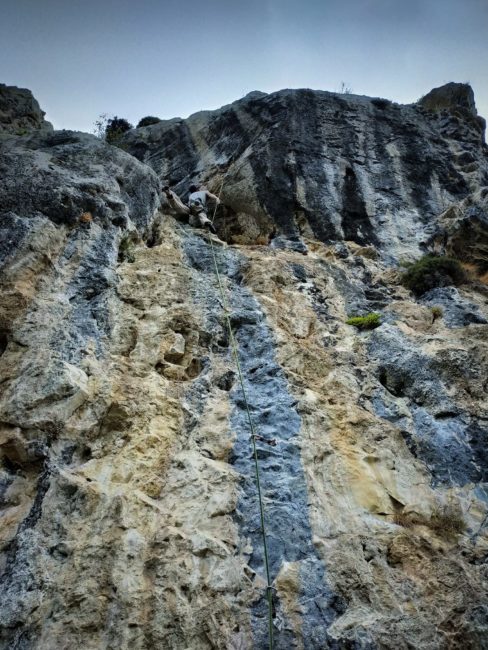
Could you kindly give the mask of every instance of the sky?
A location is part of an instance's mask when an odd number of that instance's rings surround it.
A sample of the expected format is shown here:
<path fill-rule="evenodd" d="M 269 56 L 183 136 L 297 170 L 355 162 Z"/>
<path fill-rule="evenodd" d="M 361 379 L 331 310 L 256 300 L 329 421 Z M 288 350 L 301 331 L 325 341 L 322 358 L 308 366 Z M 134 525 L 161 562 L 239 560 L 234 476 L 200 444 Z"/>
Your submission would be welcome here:
<path fill-rule="evenodd" d="M 148 114 L 162 118 L 183 117 L 200 110 L 217 108 L 256 90 L 271 92 L 284 88 L 306 88 L 339 91 L 343 83 L 357 94 L 385 97 L 401 103 L 413 102 L 433 88 L 450 81 L 471 82 L 479 113 L 488 119 L 488 0 L 280 0 L 47 0 L 1 0 L 0 45 L 0 82 L 30 88 L 55 127 L 93 132 L 95 119 L 102 113 L 126 118 L 133 124 Z"/>

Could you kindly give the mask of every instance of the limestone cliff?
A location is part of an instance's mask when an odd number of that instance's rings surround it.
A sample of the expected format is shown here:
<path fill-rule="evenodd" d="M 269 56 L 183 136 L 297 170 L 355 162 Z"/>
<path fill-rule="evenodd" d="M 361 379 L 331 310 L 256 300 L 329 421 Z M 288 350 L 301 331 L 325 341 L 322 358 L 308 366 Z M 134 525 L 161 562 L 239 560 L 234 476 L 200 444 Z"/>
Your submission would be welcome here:
<path fill-rule="evenodd" d="M 160 196 L 161 181 L 183 194 L 195 178 L 223 196 L 216 223 L 222 243 L 214 245 L 228 300 L 251 411 L 256 424 L 273 587 L 275 649 L 369 648 L 485 648 L 488 635 L 488 459 L 488 289 L 488 150 L 470 86 L 450 83 L 406 107 L 381 99 L 306 90 L 254 93 L 222 109 L 129 131 L 117 148 L 86 134 L 52 130 L 40 112 L 28 122 L 18 89 L 0 87 L 7 127 L 0 134 L 0 334 L 1 566 L 0 647 L 19 650 L 268 648 L 262 546 L 249 429 L 232 354 L 208 236 L 176 218 Z M 401 264 L 427 252 L 448 253 L 461 260 L 468 274 L 461 286 L 440 286 L 416 297 L 400 284 Z M 363 333 L 345 322 L 350 314 L 381 313 L 381 326 Z"/>

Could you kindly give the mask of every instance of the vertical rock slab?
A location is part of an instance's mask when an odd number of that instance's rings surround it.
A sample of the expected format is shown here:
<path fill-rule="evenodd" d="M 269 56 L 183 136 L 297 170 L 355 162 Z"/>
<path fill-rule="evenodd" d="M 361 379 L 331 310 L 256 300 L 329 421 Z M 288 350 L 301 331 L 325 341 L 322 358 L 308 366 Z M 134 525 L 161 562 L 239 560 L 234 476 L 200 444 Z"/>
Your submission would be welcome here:
<path fill-rule="evenodd" d="M 380 99 L 304 90 L 252 94 L 227 107 L 130 131 L 121 151 L 83 133 L 48 131 L 37 116 L 27 133 L 4 132 L 0 137 L 0 265 L 0 497 L 2 501 L 0 545 L 0 648 L 47 650 L 70 647 L 133 649 L 159 648 L 190 649 L 267 647 L 267 618 L 259 515 L 250 440 L 207 233 L 175 220 L 159 203 L 160 180 L 170 181 L 182 194 L 196 177 L 222 192 L 225 208 L 215 221 L 224 241 L 217 244 L 217 260 L 225 284 L 251 411 L 256 424 L 273 587 L 275 648 L 406 648 L 483 647 L 486 636 L 488 521 L 486 436 L 487 306 L 484 282 L 486 151 L 469 87 L 437 89 L 430 99 L 405 107 Z M 418 257 L 424 249 L 459 254 L 473 279 L 457 287 L 442 287 L 417 298 L 399 283 L 398 259 Z M 346 323 L 350 315 L 379 312 L 379 327 L 363 332 Z"/>

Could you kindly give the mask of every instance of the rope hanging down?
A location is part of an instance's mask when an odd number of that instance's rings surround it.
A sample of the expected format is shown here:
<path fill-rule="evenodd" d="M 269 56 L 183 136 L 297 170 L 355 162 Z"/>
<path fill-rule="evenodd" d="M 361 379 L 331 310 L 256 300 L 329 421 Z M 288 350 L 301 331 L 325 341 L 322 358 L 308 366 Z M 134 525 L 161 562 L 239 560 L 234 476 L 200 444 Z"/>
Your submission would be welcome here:
<path fill-rule="evenodd" d="M 215 249 L 211 235 L 209 233 L 213 261 L 223 305 L 225 317 L 229 334 L 229 340 L 231 345 L 239 380 L 244 400 L 251 435 L 255 472 L 255 477 L 259 506 L 262 537 L 266 580 L 266 588 L 268 607 L 268 628 L 269 650 L 273 650 L 273 616 L 272 589 L 270 575 L 269 560 L 263 501 L 262 497 L 259 467 L 256 443 L 256 429 L 251 414 L 241 366 L 239 359 L 237 344 L 232 328 L 230 317 L 230 311 L 225 291 L 218 266 Z M 222 190 L 225 178 L 228 172 L 228 169 L 222 180 L 218 196 L 219 201 L 215 207 L 212 218 L 212 225 L 214 221 Z"/>

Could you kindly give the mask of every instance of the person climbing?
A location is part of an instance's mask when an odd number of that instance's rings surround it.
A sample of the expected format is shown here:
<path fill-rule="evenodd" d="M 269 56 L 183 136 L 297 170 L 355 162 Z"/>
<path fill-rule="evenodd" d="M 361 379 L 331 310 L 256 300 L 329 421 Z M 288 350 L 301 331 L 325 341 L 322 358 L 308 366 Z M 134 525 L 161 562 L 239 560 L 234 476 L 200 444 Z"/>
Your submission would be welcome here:
<path fill-rule="evenodd" d="M 214 234 L 216 234 L 216 230 L 207 214 L 207 201 L 210 200 L 215 202 L 217 206 L 220 204 L 220 199 L 216 196 L 208 191 L 209 190 L 202 189 L 197 185 L 191 185 L 189 189 L 190 194 L 189 197 L 188 204 L 191 216 L 195 217 L 198 221 L 201 227 L 207 228 Z"/>
<path fill-rule="evenodd" d="M 216 230 L 207 214 L 207 199 L 215 201 L 217 205 L 221 204 L 219 198 L 208 191 L 204 189 L 200 189 L 198 185 L 191 185 L 189 189 L 190 193 L 188 202 L 188 206 L 184 204 L 175 192 L 174 192 L 167 186 L 163 186 L 163 191 L 171 207 L 180 214 L 188 215 L 191 226 L 199 225 L 210 230 L 214 234 L 216 234 Z"/>

